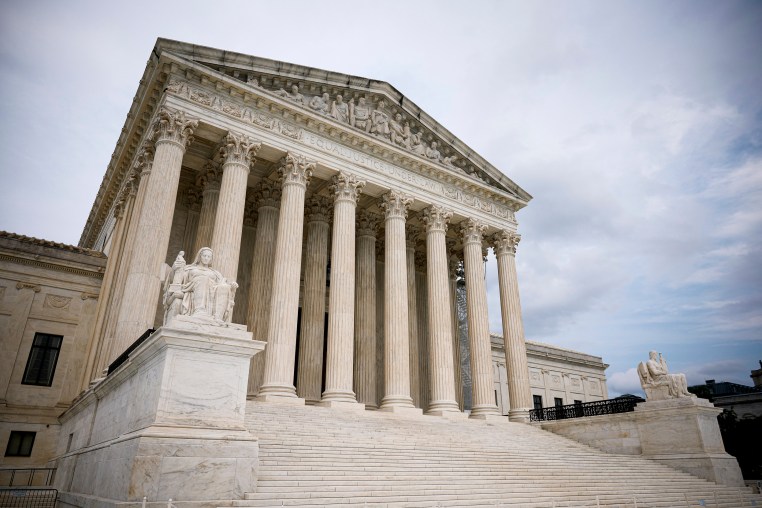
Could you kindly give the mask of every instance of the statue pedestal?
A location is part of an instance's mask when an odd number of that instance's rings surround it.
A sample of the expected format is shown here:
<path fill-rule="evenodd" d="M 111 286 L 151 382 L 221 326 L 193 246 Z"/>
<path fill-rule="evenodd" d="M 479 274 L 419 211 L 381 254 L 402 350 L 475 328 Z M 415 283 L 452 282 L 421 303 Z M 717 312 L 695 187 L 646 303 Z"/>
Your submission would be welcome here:
<path fill-rule="evenodd" d="M 722 411 L 706 400 L 692 397 L 682 397 L 665 400 L 650 401 L 636 405 L 634 414 L 640 440 L 642 456 L 663 463 L 669 466 L 718 483 L 731 486 L 744 486 L 743 480 L 739 466 L 735 458 L 726 453 L 716 417 Z"/>
<path fill-rule="evenodd" d="M 166 505 L 167 498 L 185 506 L 217 506 L 216 501 L 238 499 L 255 490 L 258 455 L 258 440 L 245 429 L 244 416 L 250 359 L 264 348 L 264 342 L 251 340 L 251 334 L 240 325 L 214 326 L 180 315 L 170 325 L 160 328 L 131 354 L 127 362 L 81 396 L 61 417 L 62 426 L 58 445 L 56 482 L 62 506 L 112 506 L 137 507 L 143 498 Z"/>

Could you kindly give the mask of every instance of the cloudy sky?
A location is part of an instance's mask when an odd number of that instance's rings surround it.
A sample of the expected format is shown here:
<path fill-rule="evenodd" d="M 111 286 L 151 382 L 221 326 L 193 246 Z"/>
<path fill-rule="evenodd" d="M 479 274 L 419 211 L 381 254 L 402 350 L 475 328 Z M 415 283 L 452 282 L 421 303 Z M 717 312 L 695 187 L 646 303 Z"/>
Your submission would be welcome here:
<path fill-rule="evenodd" d="M 527 338 L 600 355 L 612 366 L 607 370 L 611 395 L 640 390 L 633 368 L 653 348 L 663 352 L 672 370 L 686 372 L 691 384 L 712 378 L 749 384 L 749 373 L 762 355 L 762 1 L 514 2 L 503 1 L 265 2 L 106 2 L 6 0 L 0 6 L 0 229 L 76 245 L 156 37 L 162 37 L 388 81 L 535 197 L 518 215 L 523 239 L 517 256 Z M 495 265 L 488 267 L 491 329 L 501 331 Z"/>

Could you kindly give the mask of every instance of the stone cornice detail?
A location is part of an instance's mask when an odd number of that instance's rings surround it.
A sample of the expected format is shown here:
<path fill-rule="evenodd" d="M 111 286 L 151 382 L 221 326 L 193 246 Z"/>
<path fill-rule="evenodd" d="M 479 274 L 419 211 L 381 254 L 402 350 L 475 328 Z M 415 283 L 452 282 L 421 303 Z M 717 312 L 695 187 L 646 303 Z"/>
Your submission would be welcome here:
<path fill-rule="evenodd" d="M 315 167 L 315 161 L 310 160 L 304 155 L 289 152 L 281 159 L 278 171 L 281 178 L 281 183 L 284 188 L 289 185 L 298 185 L 306 188 L 309 184 L 313 172 Z"/>
<path fill-rule="evenodd" d="M 334 193 L 336 202 L 343 201 L 348 201 L 355 204 L 366 183 L 365 181 L 359 179 L 353 174 L 347 173 L 342 171 L 332 177 L 330 188 L 331 192 Z"/>
<path fill-rule="evenodd" d="M 356 222 L 356 236 L 365 236 L 376 237 L 378 232 L 381 220 L 380 216 L 361 208 L 357 213 Z"/>
<path fill-rule="evenodd" d="M 316 195 L 307 199 L 305 205 L 305 210 L 306 222 L 322 222 L 330 224 L 333 205 L 332 201 L 328 198 L 320 195 Z"/>
<path fill-rule="evenodd" d="M 407 219 L 408 209 L 410 205 L 414 201 L 413 197 L 398 190 L 391 190 L 383 195 L 379 206 L 384 210 L 386 219 Z"/>
<path fill-rule="evenodd" d="M 248 169 L 261 146 L 261 142 L 256 141 L 248 136 L 239 133 L 229 132 L 223 139 L 219 152 L 224 164 L 236 164 L 245 166 Z"/>
<path fill-rule="evenodd" d="M 448 228 L 448 224 L 454 212 L 445 209 L 445 208 L 438 205 L 433 205 L 423 210 L 421 217 L 422 221 L 425 223 L 427 232 L 436 231 L 446 232 Z"/>
<path fill-rule="evenodd" d="M 514 232 L 506 230 L 493 234 L 490 240 L 496 255 L 496 256 L 509 255 L 516 255 L 517 246 L 521 239 L 520 235 Z"/>
<path fill-rule="evenodd" d="M 460 223 L 460 231 L 462 235 L 464 245 L 475 244 L 482 245 L 483 235 L 487 228 L 483 222 L 475 219 L 469 218 Z"/>

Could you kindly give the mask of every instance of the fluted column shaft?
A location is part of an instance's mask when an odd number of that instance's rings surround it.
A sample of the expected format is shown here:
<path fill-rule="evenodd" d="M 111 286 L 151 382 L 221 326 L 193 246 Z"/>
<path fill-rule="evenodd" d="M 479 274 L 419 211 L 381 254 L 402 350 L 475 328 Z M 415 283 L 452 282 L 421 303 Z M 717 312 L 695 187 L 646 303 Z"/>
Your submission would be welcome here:
<path fill-rule="evenodd" d="M 202 173 L 197 180 L 198 185 L 202 187 L 202 197 L 197 229 L 195 240 L 193 247 L 193 252 L 189 254 L 194 256 L 202 248 L 211 246 L 220 194 L 220 178 L 219 169 L 216 164 L 210 162 L 206 164 Z"/>
<path fill-rule="evenodd" d="M 215 265 L 217 270 L 230 281 L 236 281 L 237 275 L 243 224 L 243 219 L 246 202 L 247 181 L 251 162 L 261 144 L 245 136 L 233 133 L 229 133 L 223 141 L 223 145 L 220 149 L 220 153 L 223 158 L 223 170 L 219 201 L 215 220 L 211 246 L 212 250 L 215 254 Z"/>
<path fill-rule="evenodd" d="M 482 251 L 482 237 L 486 226 L 473 219 L 468 219 L 462 225 L 465 269 L 469 343 L 471 352 L 472 388 L 473 395 L 471 417 L 485 417 L 499 414 L 495 402 L 489 326 L 486 296 L 485 274 Z"/>
<path fill-rule="evenodd" d="M 463 384 L 461 358 L 460 337 L 460 333 L 457 304 L 457 270 L 459 265 L 459 261 L 452 253 L 453 247 L 451 242 L 448 246 L 448 254 L 450 255 L 448 259 L 449 281 L 449 287 L 451 306 L 450 310 L 452 323 L 453 347 L 454 385 L 456 400 L 461 411 L 464 411 Z"/>
<path fill-rule="evenodd" d="M 376 297 L 377 286 L 376 281 L 376 236 L 378 224 L 377 217 L 361 211 L 358 220 L 356 247 L 356 274 L 355 345 L 354 385 L 358 402 L 363 403 L 367 407 L 378 408 L 377 390 L 376 359 L 377 336 Z"/>
<path fill-rule="evenodd" d="M 505 350 L 507 378 L 510 405 L 509 418 L 513 421 L 529 421 L 529 412 L 533 405 L 530 386 L 526 351 L 515 260 L 516 247 L 520 240 L 520 235 L 509 231 L 502 231 L 493 236 L 492 240 L 497 260 L 502 322 Z"/>
<path fill-rule="evenodd" d="M 147 329 L 152 327 L 161 286 L 160 277 L 161 266 L 167 253 L 172 219 L 177 194 L 183 155 L 198 121 L 187 119 L 183 111 L 174 112 L 161 108 L 154 126 L 156 133 L 156 147 L 151 175 L 149 179 L 137 229 L 116 331 L 115 353 L 120 354 Z"/>
<path fill-rule="evenodd" d="M 417 296 L 415 270 L 415 248 L 414 231 L 409 230 L 406 245 L 407 296 L 408 302 L 409 357 L 410 371 L 410 390 L 414 407 L 421 407 L 420 386 L 420 377 L 419 362 L 420 356 L 418 338 Z"/>
<path fill-rule="evenodd" d="M 279 212 L 280 188 L 267 179 L 260 183 L 255 196 L 258 208 L 258 218 L 254 251 L 251 261 L 251 277 L 248 308 L 247 312 L 248 324 L 255 340 L 267 341 L 267 337 L 270 315 L 274 268 L 276 241 L 279 219 Z M 248 391 L 248 396 L 256 395 L 261 387 L 264 371 L 265 354 L 259 354 L 252 358 L 249 376 Z"/>
<path fill-rule="evenodd" d="M 326 272 L 328 260 L 328 249 L 330 226 L 330 200 L 322 197 L 316 197 L 307 202 L 307 228 L 304 266 L 304 287 L 297 381 L 297 395 L 309 403 L 316 403 L 320 401 L 322 385 L 326 283 Z"/>
<path fill-rule="evenodd" d="M 405 224 L 408 206 L 412 203 L 412 198 L 398 191 L 391 191 L 383 196 L 382 206 L 385 211 L 384 315 L 384 362 L 385 394 L 381 404 L 381 409 L 414 408 L 410 394 L 409 340 L 408 318 L 406 244 L 405 239 Z"/>
<path fill-rule="evenodd" d="M 321 401 L 326 404 L 338 403 L 357 403 L 353 389 L 355 295 L 355 220 L 357 199 L 366 182 L 359 180 L 353 175 L 342 172 L 333 177 L 331 188 L 335 195 L 331 260 L 331 289 L 330 293 L 326 365 L 326 387 Z"/>
<path fill-rule="evenodd" d="M 299 297 L 301 255 L 302 251 L 305 191 L 311 177 L 315 164 L 304 157 L 289 153 L 284 159 L 279 170 L 282 176 L 282 194 L 275 253 L 273 283 L 263 383 L 258 396 L 260 400 L 292 399 L 303 402 L 303 399 L 297 399 L 293 382 Z"/>
<path fill-rule="evenodd" d="M 416 252 L 416 274 L 417 318 L 419 353 L 420 393 L 421 407 L 424 411 L 428 409 L 431 398 L 429 366 L 429 343 L 428 320 L 428 297 L 426 267 L 426 254 L 423 252 Z"/>
<path fill-rule="evenodd" d="M 429 352 L 430 357 L 429 366 L 431 398 L 429 405 L 429 412 L 434 414 L 444 412 L 459 412 L 459 407 L 455 399 L 453 360 L 452 309 L 448 276 L 448 264 L 445 237 L 448 222 L 453 213 L 436 206 L 424 210 L 423 219 L 426 225 L 427 269 L 429 331 L 430 335 Z"/>

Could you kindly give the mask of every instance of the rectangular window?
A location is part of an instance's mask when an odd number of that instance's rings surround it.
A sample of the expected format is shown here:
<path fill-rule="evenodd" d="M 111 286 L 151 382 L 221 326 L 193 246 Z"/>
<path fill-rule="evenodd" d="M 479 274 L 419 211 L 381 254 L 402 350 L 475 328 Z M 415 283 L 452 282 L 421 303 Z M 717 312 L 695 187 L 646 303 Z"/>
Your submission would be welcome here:
<path fill-rule="evenodd" d="M 6 457 L 27 457 L 31 456 L 32 448 L 34 443 L 36 432 L 15 431 L 11 431 L 5 454 Z"/>
<path fill-rule="evenodd" d="M 574 404 L 577 405 L 581 405 L 583 402 L 580 400 L 574 400 Z"/>
<path fill-rule="evenodd" d="M 543 405 L 542 396 L 540 395 L 533 395 L 533 399 L 534 409 L 542 409 Z"/>
<path fill-rule="evenodd" d="M 22 380 L 22 384 L 42 386 L 51 386 L 63 338 L 62 336 L 40 333 L 36 333 L 33 342 Z"/>
<path fill-rule="evenodd" d="M 561 398 L 554 398 L 554 403 L 555 407 L 562 407 L 563 405 L 563 399 Z"/>

